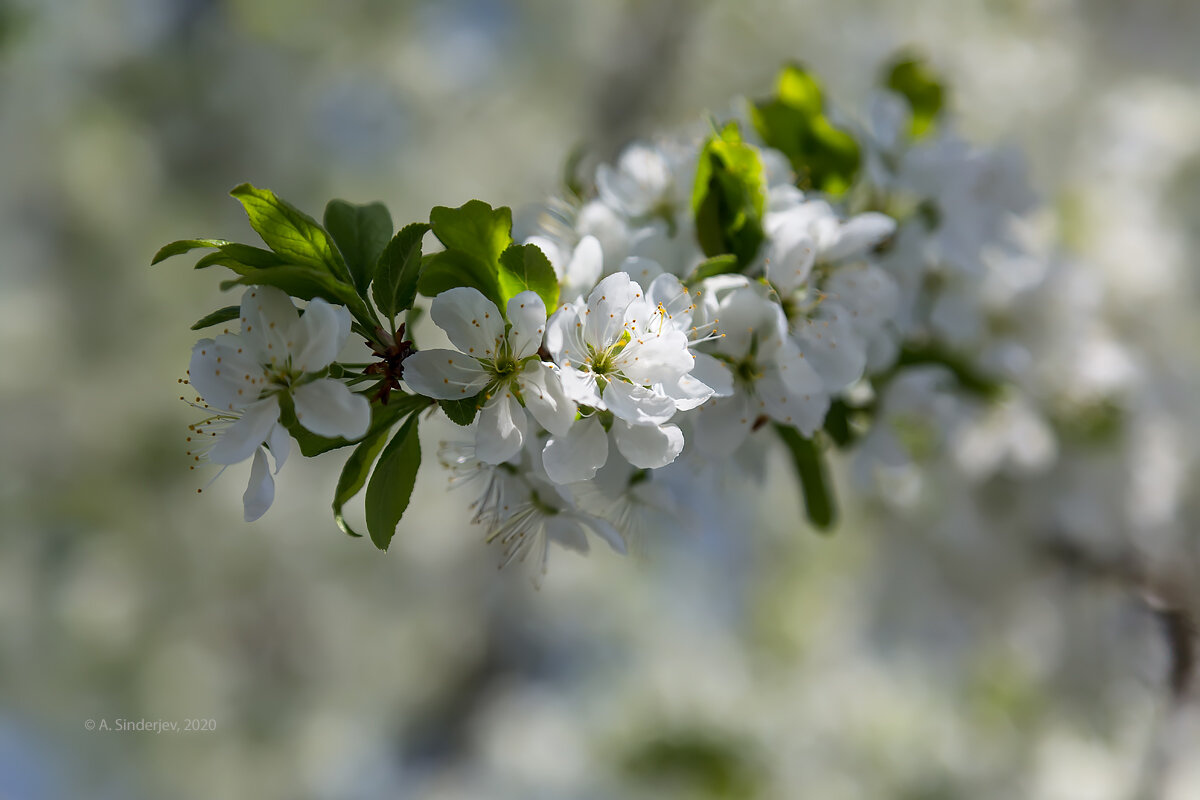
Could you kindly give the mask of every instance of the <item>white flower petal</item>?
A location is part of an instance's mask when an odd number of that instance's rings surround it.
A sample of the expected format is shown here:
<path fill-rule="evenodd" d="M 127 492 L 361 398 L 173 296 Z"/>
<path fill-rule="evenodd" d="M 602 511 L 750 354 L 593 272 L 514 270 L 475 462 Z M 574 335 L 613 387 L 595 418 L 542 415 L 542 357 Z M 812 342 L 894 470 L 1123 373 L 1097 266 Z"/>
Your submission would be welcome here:
<path fill-rule="evenodd" d="M 675 403 L 671 398 L 647 388 L 611 379 L 602 394 L 605 405 L 615 416 L 632 424 L 641 425 L 658 425 L 669 420 L 676 410 Z"/>
<path fill-rule="evenodd" d="M 562 305 L 548 322 L 544 340 L 545 345 L 555 362 L 563 367 L 568 367 L 575 363 L 581 363 L 588 357 L 588 348 L 583 336 L 583 323 L 586 307 L 581 303 Z"/>
<path fill-rule="evenodd" d="M 661 383 L 654 386 L 656 391 L 669 397 L 674 401 L 677 411 L 687 411 L 701 406 L 714 395 L 712 389 L 689 374 L 681 377 L 673 383 Z"/>
<path fill-rule="evenodd" d="M 646 298 L 652 306 L 663 306 L 672 316 L 672 320 L 677 328 L 686 329 L 690 327 L 692 306 L 689 290 L 682 284 L 677 276 L 669 273 L 663 273 L 656 276 L 646 284 Z"/>
<path fill-rule="evenodd" d="M 476 443 L 476 454 L 478 459 L 484 463 L 495 464 L 503 463 L 518 453 L 524 442 L 526 425 L 525 412 L 510 391 L 503 389 L 484 405 L 477 416 Z"/>
<path fill-rule="evenodd" d="M 605 407 L 597 386 L 595 377 L 592 373 L 579 371 L 569 366 L 558 369 L 559 379 L 566 397 L 578 404 L 601 408 Z"/>
<path fill-rule="evenodd" d="M 244 293 L 241 304 L 242 335 L 256 358 L 260 358 L 262 363 L 275 362 L 281 363 L 286 360 L 288 353 L 287 343 L 297 322 L 298 313 L 289 296 L 280 289 L 266 286 L 252 286 Z"/>
<path fill-rule="evenodd" d="M 630 340 L 614 360 L 614 365 L 633 382 L 643 384 L 674 381 L 691 371 L 694 365 L 694 359 L 688 348 L 687 335 L 678 330 L 667 330 L 659 334 L 639 335 Z"/>
<path fill-rule="evenodd" d="M 822 390 L 795 394 L 781 379 L 778 372 L 770 372 L 755 383 L 755 391 L 767 414 L 776 421 L 782 424 L 795 426 L 806 436 L 811 436 L 823 423 L 830 404 L 829 395 Z"/>
<path fill-rule="evenodd" d="M 526 407 L 543 428 L 555 435 L 565 434 L 571 427 L 576 415 L 576 405 L 566 395 L 557 371 L 541 361 L 529 361 L 517 379 Z"/>
<path fill-rule="evenodd" d="M 247 406 L 238 420 L 226 427 L 208 454 L 209 461 L 220 464 L 231 464 L 238 463 L 250 457 L 266 440 L 279 420 L 280 412 L 278 401 L 274 395 Z"/>
<path fill-rule="evenodd" d="M 608 437 L 600 422 L 593 416 L 575 422 L 565 436 L 555 436 L 549 439 L 543 451 L 543 465 L 549 478 L 556 483 L 564 484 L 590 480 L 608 459 Z"/>
<path fill-rule="evenodd" d="M 208 405 L 218 412 L 236 411 L 257 400 L 266 379 L 263 368 L 244 352 L 246 344 L 243 337 L 233 336 L 221 336 L 218 340 L 202 339 L 194 346 L 188 369 L 189 383 Z"/>
<path fill-rule="evenodd" d="M 830 262 L 845 258 L 855 257 L 863 255 L 893 234 L 896 229 L 896 221 L 887 215 L 876 212 L 867 212 L 855 216 L 841 225 L 836 242 L 821 253 L 822 261 Z"/>
<path fill-rule="evenodd" d="M 729 456 L 741 445 L 748 435 L 756 415 L 745 392 L 740 391 L 730 397 L 711 401 L 702 407 L 696 416 L 694 442 L 697 448 L 710 457 L 721 458 Z"/>
<path fill-rule="evenodd" d="M 790 295 L 809 278 L 816 256 L 816 243 L 805 231 L 788 228 L 772 242 L 765 266 L 766 277 L 784 297 Z"/>
<path fill-rule="evenodd" d="M 754 342 L 775 334 L 781 325 L 786 329 L 786 321 L 780 322 L 782 314 L 778 304 L 760 295 L 757 288 L 752 285 L 736 288 L 725 296 L 718 307 L 711 312 L 719 331 L 724 334 L 717 344 L 720 351 L 741 358 L 748 354 Z"/>
<path fill-rule="evenodd" d="M 673 462 L 682 450 L 684 443 L 684 437 L 677 425 L 630 425 L 619 419 L 614 421 L 612 429 L 618 449 L 631 465 L 644 469 L 657 469 Z"/>
<path fill-rule="evenodd" d="M 588 202 L 580 209 L 576 218 L 576 230 L 583 237 L 590 235 L 597 239 L 601 247 L 604 271 L 616 269 L 628 254 L 630 231 L 624 219 L 612 209 L 599 200 L 593 200 Z"/>
<path fill-rule="evenodd" d="M 269 469 L 266 455 L 262 448 L 258 448 L 255 452 L 248 487 L 243 495 L 244 511 L 244 518 L 246 522 L 253 522 L 260 518 L 269 508 L 273 502 L 275 490 L 274 481 Z"/>
<path fill-rule="evenodd" d="M 833 302 L 825 302 L 821 307 L 817 316 L 800 324 L 795 333 L 795 341 L 806 360 L 821 377 L 830 393 L 839 391 L 862 377 L 866 364 L 866 345 L 853 327 L 851 314 Z"/>
<path fill-rule="evenodd" d="M 656 386 L 658 390 L 675 400 L 677 410 L 686 411 L 700 407 L 712 396 L 725 397 L 733 393 L 733 377 L 731 371 L 723 362 L 703 353 L 693 353 L 696 364 L 690 373 L 681 377 L 677 382 L 663 384 Z"/>
<path fill-rule="evenodd" d="M 342 382 L 326 378 L 302 385 L 293 392 L 297 420 L 307 429 L 319 435 L 329 437 L 341 437 L 351 440 L 359 439 L 366 433 L 370 423 L 370 403 L 365 397 L 355 394 Z"/>
<path fill-rule="evenodd" d="M 276 475 L 282 467 L 290 453 L 292 440 L 286 428 L 282 425 L 277 423 L 272 430 L 268 437 L 267 443 L 275 462 L 275 471 Z"/>
<path fill-rule="evenodd" d="M 294 368 L 304 372 L 314 372 L 324 369 L 335 359 L 349 336 L 351 321 L 350 312 L 344 307 L 331 305 L 321 298 L 314 298 L 308 304 L 303 315 L 293 328 L 292 339 L 287 344 Z"/>
<path fill-rule="evenodd" d="M 409 356 L 403 361 L 403 378 L 413 392 L 429 398 L 460 400 L 475 396 L 487 386 L 491 377 L 475 358 L 447 349 L 421 350 Z"/>
<path fill-rule="evenodd" d="M 581 524 L 590 529 L 604 540 L 617 554 L 627 555 L 627 545 L 623 537 L 615 527 L 606 520 L 592 515 L 578 514 L 577 519 Z"/>
<path fill-rule="evenodd" d="M 767 375 L 776 374 L 791 394 L 819 393 L 826 390 L 826 382 L 823 378 L 802 354 L 795 342 L 789 339 L 783 341 L 777 351 L 773 365 L 763 372 Z"/>
<path fill-rule="evenodd" d="M 450 340 L 461 352 L 482 358 L 493 358 L 504 335 L 504 320 L 494 303 L 477 290 L 469 287 L 456 287 L 440 294 L 431 302 L 430 315 L 433 320 L 446 334 Z"/>
<path fill-rule="evenodd" d="M 700 381 L 711 388 L 715 396 L 722 397 L 730 396 L 733 392 L 733 376 L 729 367 L 723 362 L 704 353 L 694 352 L 695 364 L 691 373 L 692 377 Z"/>
<path fill-rule="evenodd" d="M 603 253 L 600 242 L 595 236 L 587 235 L 580 240 L 564 273 L 560 276 L 565 289 L 564 299 L 571 300 L 584 295 L 592 289 L 600 279 L 603 273 Z"/>
<path fill-rule="evenodd" d="M 900 300 L 899 288 L 895 280 L 879 267 L 867 265 L 860 268 L 851 267 L 835 270 L 823 287 L 823 291 L 841 307 L 850 313 L 854 327 L 863 334 L 862 338 L 867 339 L 879 331 L 896 315 Z"/>
<path fill-rule="evenodd" d="M 576 519 L 559 514 L 546 519 L 544 523 L 544 530 L 547 541 L 551 541 L 570 550 L 584 554 L 590 550 L 585 531 Z"/>
<path fill-rule="evenodd" d="M 657 277 L 663 274 L 663 268 L 658 261 L 642 256 L 630 256 L 624 260 L 620 267 L 621 271 L 626 273 L 635 281 L 643 286 L 648 286 Z"/>
<path fill-rule="evenodd" d="M 622 152 L 615 169 L 607 165 L 601 165 L 597 168 L 596 179 L 597 190 L 603 202 L 626 215 L 635 218 L 651 213 L 664 199 L 671 186 L 672 178 L 670 168 L 663 155 L 657 148 L 636 142 Z"/>
<path fill-rule="evenodd" d="M 584 338 L 587 343 L 598 349 L 606 348 L 615 342 L 621 335 L 624 329 L 625 317 L 624 313 L 628 305 L 642 295 L 641 286 L 631 281 L 626 273 L 618 272 L 602 280 L 588 296 L 586 313 L 584 323 Z"/>
<path fill-rule="evenodd" d="M 509 300 L 507 307 L 508 320 L 512 326 L 508 335 L 508 339 L 513 357 L 520 359 L 535 354 L 541 346 L 546 326 L 546 310 L 544 302 L 536 292 L 526 291 L 520 293 Z"/>

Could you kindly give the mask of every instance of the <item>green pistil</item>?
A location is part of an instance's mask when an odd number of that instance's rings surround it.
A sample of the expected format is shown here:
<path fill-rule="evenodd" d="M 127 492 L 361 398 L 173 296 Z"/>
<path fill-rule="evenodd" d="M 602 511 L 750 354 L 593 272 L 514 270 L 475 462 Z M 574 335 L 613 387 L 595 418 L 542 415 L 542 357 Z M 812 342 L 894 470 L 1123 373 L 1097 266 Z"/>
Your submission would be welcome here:
<path fill-rule="evenodd" d="M 531 491 L 530 496 L 531 504 L 539 511 L 547 516 L 554 516 L 558 514 L 559 510 L 543 502 L 536 491 Z"/>
<path fill-rule="evenodd" d="M 588 359 L 588 363 L 592 372 L 599 376 L 609 375 L 615 368 L 613 348 L 598 351 L 594 350 L 589 345 L 590 355 Z"/>
<path fill-rule="evenodd" d="M 518 373 L 520 366 L 516 360 L 509 356 L 502 356 L 493 363 L 493 373 L 498 381 L 502 383 L 506 382 Z"/>
<path fill-rule="evenodd" d="M 762 377 L 762 373 L 753 357 L 742 360 L 733 365 L 736 376 L 743 384 L 751 384 Z"/>

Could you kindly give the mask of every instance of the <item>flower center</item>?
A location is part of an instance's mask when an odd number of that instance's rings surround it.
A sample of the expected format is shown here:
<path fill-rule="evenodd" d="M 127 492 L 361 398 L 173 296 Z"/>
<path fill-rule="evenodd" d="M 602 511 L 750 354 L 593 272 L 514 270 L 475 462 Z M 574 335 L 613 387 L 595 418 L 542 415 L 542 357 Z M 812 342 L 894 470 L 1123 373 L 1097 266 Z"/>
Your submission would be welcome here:
<path fill-rule="evenodd" d="M 589 354 L 586 360 L 586 364 L 595 375 L 605 377 L 618 372 L 616 358 L 632 339 L 630 332 L 626 329 L 620 338 L 608 347 L 598 349 L 589 344 L 588 348 Z"/>
<path fill-rule="evenodd" d="M 506 353 L 501 353 L 493 363 L 491 371 L 497 382 L 504 383 L 512 379 L 516 375 L 519 370 L 520 365 L 512 356 Z"/>
<path fill-rule="evenodd" d="M 733 365 L 736 376 L 738 380 L 745 384 L 751 384 L 761 378 L 763 373 L 753 356 L 748 356 Z"/>

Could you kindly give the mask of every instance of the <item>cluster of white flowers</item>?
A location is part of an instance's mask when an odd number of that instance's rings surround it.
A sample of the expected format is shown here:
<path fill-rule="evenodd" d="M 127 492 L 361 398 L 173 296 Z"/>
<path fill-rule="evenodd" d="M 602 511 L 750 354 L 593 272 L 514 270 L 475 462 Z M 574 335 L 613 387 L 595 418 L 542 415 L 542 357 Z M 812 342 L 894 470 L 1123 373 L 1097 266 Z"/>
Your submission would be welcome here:
<path fill-rule="evenodd" d="M 249 288 L 240 307 L 241 333 L 201 340 L 194 351 L 189 378 L 213 416 L 194 430 L 213 442 L 196 455 L 224 465 L 254 458 L 245 518 L 260 517 L 274 496 L 266 451 L 281 467 L 297 429 L 359 445 L 367 468 L 383 446 L 371 409 L 385 408 L 392 390 L 415 402 L 405 414 L 439 405 L 464 428 L 467 440 L 442 444 L 441 458 L 456 482 L 476 487 L 475 518 L 502 550 L 502 563 L 528 560 L 541 575 L 551 542 L 586 551 L 589 532 L 624 553 L 639 506 L 673 507 L 672 500 L 646 483 L 699 492 L 727 466 L 761 472 L 768 449 L 781 440 L 792 453 L 813 523 L 829 525 L 833 511 L 822 460 L 830 447 L 852 448 L 858 483 L 896 506 L 915 507 L 933 475 L 982 482 L 998 474 L 1038 474 L 1061 457 L 1063 424 L 1103 414 L 1131 383 L 1132 360 L 1077 300 L 1084 275 L 1068 261 L 1041 253 L 1030 211 L 1035 207 L 1017 155 L 972 147 L 944 122 L 918 136 L 902 94 L 880 93 L 860 126 L 852 124 L 855 167 L 841 184 L 798 172 L 798 154 L 769 146 L 773 134 L 754 120 L 768 106 L 752 106 L 727 128 L 633 144 L 566 198 L 530 210 L 500 248 L 536 248 L 545 258 L 545 282 L 527 273 L 492 283 L 486 270 L 495 242 L 475 246 L 431 216 L 432 229 L 449 251 L 430 271 L 429 316 L 454 349 L 419 349 L 398 330 L 376 324 L 365 298 L 342 309 L 314 294 L 300 317 L 287 292 L 264 285 Z M 335 363 L 354 326 L 382 361 L 372 365 Z M 313 257 L 340 281 L 350 277 L 331 246 Z M 350 460 L 363 473 L 342 480 L 355 491 L 367 480 L 362 458 Z M 419 254 L 422 229 L 395 238 Z M 269 274 L 247 268 L 228 251 L 243 276 Z M 797 106 L 822 115 L 810 95 Z"/>
<path fill-rule="evenodd" d="M 505 315 L 473 288 L 453 289 L 433 299 L 431 316 L 459 350 L 420 351 L 405 362 L 405 378 L 414 392 L 441 399 L 458 399 L 483 391 L 484 402 L 476 423 L 473 458 L 456 451 L 455 464 L 488 473 L 479 514 L 503 541 L 533 542 L 543 568 L 546 542 L 536 536 L 557 515 L 587 521 L 620 551 L 625 544 L 605 522 L 580 510 L 577 498 L 601 493 L 611 508 L 624 508 L 648 471 L 669 467 L 694 473 L 733 454 L 754 431 L 771 422 L 812 437 L 823 425 L 832 401 L 869 372 L 891 367 L 898 352 L 893 322 L 900 298 L 896 281 L 879 266 L 876 250 L 896 232 L 895 220 L 877 211 L 849 215 L 822 197 L 801 193 L 781 154 L 760 147 L 768 182 L 763 242 L 756 258 L 741 271 L 703 277 L 688 195 L 702 138 L 631 144 L 613 168 L 603 164 L 596 173 L 597 196 L 586 201 L 543 208 L 523 238 L 547 254 L 559 279 L 562 303 L 547 319 L 544 306 L 531 291 L 512 299 Z"/>

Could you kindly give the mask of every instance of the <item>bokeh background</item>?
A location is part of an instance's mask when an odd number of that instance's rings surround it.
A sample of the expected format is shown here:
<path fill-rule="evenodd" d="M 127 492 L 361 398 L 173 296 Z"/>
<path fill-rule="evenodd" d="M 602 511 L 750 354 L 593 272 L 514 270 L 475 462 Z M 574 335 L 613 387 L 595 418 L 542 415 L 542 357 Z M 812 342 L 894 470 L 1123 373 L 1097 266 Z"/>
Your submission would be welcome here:
<path fill-rule="evenodd" d="M 1172 655 L 1153 610 L 1123 582 L 1029 549 L 1027 537 L 936 536 L 869 503 L 850 508 L 836 538 L 806 531 L 790 474 L 777 462 L 766 487 L 730 483 L 739 505 L 695 497 L 678 523 L 648 532 L 636 558 L 556 552 L 540 591 L 517 572 L 502 572 L 432 457 L 420 475 L 414 503 L 388 554 L 339 534 L 327 508 L 340 460 L 289 461 L 272 511 L 254 526 L 242 523 L 238 468 L 197 496 L 214 472 L 189 471 L 184 438 L 195 413 L 177 400 L 196 317 L 225 303 L 211 273 L 193 273 L 185 259 L 147 266 L 159 245 L 186 236 L 253 237 L 229 189 L 243 180 L 271 188 L 316 215 L 329 197 L 386 201 L 399 225 L 474 197 L 519 208 L 557 190 L 564 160 L 577 147 L 609 157 L 626 141 L 728 109 L 734 94 L 764 92 L 782 61 L 801 58 L 823 76 L 838 106 L 855 115 L 891 52 L 916 45 L 950 80 L 961 129 L 976 141 L 1014 143 L 1026 151 L 1038 195 L 1061 214 L 1064 245 L 1095 266 L 1115 299 L 1100 310 L 1152 360 L 1170 360 L 1193 339 L 1200 209 L 1200 5 L 1191 0 L 744 0 L 740 2 L 489 0 L 2 0 L 0 17 L 0 800 L 64 798 L 616 798 L 1200 798 L 1200 734 L 1189 704 L 1165 688 Z M 86 719 L 215 720 L 213 733 L 86 732 Z M 427 454 L 453 431 L 433 424 L 422 429 Z"/>

